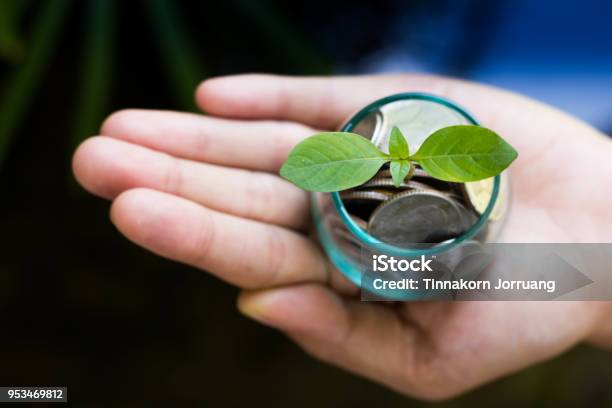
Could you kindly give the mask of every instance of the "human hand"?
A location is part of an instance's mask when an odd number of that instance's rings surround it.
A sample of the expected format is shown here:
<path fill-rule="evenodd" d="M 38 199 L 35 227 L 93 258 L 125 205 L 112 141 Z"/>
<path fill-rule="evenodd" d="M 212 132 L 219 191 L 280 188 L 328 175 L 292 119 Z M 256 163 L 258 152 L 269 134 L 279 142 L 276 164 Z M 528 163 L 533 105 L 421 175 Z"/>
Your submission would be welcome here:
<path fill-rule="evenodd" d="M 355 110 L 380 97 L 403 91 L 422 91 L 444 96 L 464 106 L 519 150 L 520 155 L 511 170 L 513 197 L 502 240 L 509 242 L 612 242 L 612 222 L 606 213 L 612 199 L 601 180 L 612 180 L 612 143 L 594 129 L 558 111 L 515 94 L 457 80 L 409 75 L 324 78 L 291 78 L 257 75 L 245 75 L 208 80 L 198 88 L 196 100 L 210 116 L 170 112 L 126 110 L 111 115 L 102 126 L 101 135 L 85 141 L 74 154 L 74 173 L 81 184 L 92 193 L 113 200 L 110 217 L 119 230 L 132 241 L 160 255 L 203 269 L 245 290 L 239 298 L 239 308 L 250 317 L 284 332 L 312 355 L 413 396 L 430 399 L 446 398 L 498 377 L 552 357 L 586 338 L 609 344 L 610 332 L 602 323 L 611 306 L 604 302 L 409 302 L 390 305 L 356 300 L 357 289 L 332 267 L 316 243 L 308 238 L 309 214 L 307 194 L 276 175 L 292 146 L 318 129 L 334 129 Z"/>

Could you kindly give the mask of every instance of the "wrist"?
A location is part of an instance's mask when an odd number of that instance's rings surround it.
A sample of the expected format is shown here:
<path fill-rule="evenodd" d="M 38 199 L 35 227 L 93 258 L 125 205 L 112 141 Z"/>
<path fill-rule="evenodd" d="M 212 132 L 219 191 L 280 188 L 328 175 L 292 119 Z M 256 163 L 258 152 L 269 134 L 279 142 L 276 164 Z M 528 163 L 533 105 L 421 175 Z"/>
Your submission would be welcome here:
<path fill-rule="evenodd" d="M 596 316 L 591 333 L 587 336 L 586 341 L 592 344 L 603 348 L 612 349 L 612 301 L 598 301 L 594 302 L 591 302 L 596 311 L 595 310 Z"/>

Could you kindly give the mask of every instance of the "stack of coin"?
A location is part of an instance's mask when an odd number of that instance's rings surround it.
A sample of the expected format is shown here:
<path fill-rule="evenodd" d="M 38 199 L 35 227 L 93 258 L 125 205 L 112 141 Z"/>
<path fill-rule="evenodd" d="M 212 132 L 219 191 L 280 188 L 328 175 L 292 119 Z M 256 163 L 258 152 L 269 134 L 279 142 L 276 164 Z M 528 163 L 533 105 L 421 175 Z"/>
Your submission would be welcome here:
<path fill-rule="evenodd" d="M 455 238 L 463 233 L 473 225 L 479 215 L 470 203 L 463 184 L 446 182 L 432 178 L 422 168 L 415 166 L 410 177 L 405 180 L 399 187 L 395 187 L 388 167 L 383 168 L 371 179 L 359 187 L 341 192 L 341 197 L 348 211 L 369 234 L 385 242 L 402 247 L 412 247 L 437 244 Z"/>
<path fill-rule="evenodd" d="M 371 180 L 356 188 L 340 193 L 347 210 L 355 219 L 359 219 L 363 230 L 385 242 L 402 247 L 424 247 L 448 242 L 462 234 L 474 224 L 487 207 L 493 190 L 494 178 L 471 183 L 450 183 L 433 178 L 417 165 L 409 178 L 398 188 L 394 187 L 387 164 Z M 450 104 L 417 95 L 390 101 L 371 109 L 353 125 L 352 132 L 359 134 L 371 141 L 381 151 L 389 153 L 389 140 L 391 131 L 396 125 L 406 138 L 411 152 L 416 152 L 427 137 L 437 130 L 447 126 L 473 124 L 470 118 Z M 473 239 L 483 243 L 496 233 L 507 205 L 507 179 L 502 177 L 497 201 L 488 220 Z M 335 230 L 345 229 L 347 234 L 336 233 L 340 244 L 359 248 L 360 244 L 346 228 L 338 217 Z"/>

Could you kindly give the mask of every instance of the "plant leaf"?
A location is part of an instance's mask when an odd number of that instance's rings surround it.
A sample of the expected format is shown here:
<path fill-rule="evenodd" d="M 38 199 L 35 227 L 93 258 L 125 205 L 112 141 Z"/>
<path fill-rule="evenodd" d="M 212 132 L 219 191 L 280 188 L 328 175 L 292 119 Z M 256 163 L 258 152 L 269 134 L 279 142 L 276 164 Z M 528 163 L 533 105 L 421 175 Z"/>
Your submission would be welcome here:
<path fill-rule="evenodd" d="M 393 160 L 390 164 L 390 170 L 391 174 L 395 187 L 400 187 L 400 186 L 412 168 L 411 163 L 407 160 Z"/>
<path fill-rule="evenodd" d="M 323 192 L 341 191 L 361 184 L 373 177 L 380 167 L 389 160 L 388 156 L 380 151 L 368 140 L 360 135 L 344 132 L 325 132 L 309 137 L 298 144 L 290 153 L 280 171 L 281 176 L 305 190 Z"/>
<path fill-rule="evenodd" d="M 104 116 L 108 115 L 108 104 L 110 100 L 113 80 L 112 75 L 115 52 L 117 4 L 114 0 L 90 0 L 87 12 L 87 21 L 82 61 L 78 100 L 74 123 L 73 149 L 87 137 L 95 133 Z"/>
<path fill-rule="evenodd" d="M 391 132 L 389 143 L 389 153 L 393 158 L 406 159 L 409 157 L 409 149 L 407 141 L 398 127 L 394 126 Z"/>
<path fill-rule="evenodd" d="M 464 182 L 475 181 L 498 175 L 512 163 L 518 155 L 515 149 L 494 132 L 483 127 L 467 125 L 457 125 L 443 128 L 435 132 L 426 139 L 416 153 L 410 159 L 419 162 L 425 171 L 435 178 L 453 182 Z"/>
<path fill-rule="evenodd" d="M 3 90 L 0 102 L 0 165 L 9 151 L 12 140 L 15 136 L 15 130 L 26 113 L 30 102 L 44 73 L 48 70 L 50 64 L 48 62 L 54 51 L 55 46 L 64 27 L 63 23 L 68 16 L 73 2 L 62 0 L 54 0 L 41 3 L 41 9 L 36 19 L 31 37 L 31 45 L 23 61 L 11 77 L 6 80 L 6 86 Z"/>

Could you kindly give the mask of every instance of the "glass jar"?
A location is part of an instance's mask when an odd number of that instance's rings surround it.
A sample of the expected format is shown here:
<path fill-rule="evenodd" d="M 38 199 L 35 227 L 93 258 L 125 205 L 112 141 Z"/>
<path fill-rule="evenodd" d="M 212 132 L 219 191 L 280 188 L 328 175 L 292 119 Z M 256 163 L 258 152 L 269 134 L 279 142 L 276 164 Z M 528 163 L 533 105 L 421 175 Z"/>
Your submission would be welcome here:
<path fill-rule="evenodd" d="M 465 251 L 479 243 L 491 242 L 499 233 L 507 208 L 509 188 L 506 172 L 495 177 L 477 182 L 464 183 L 460 186 L 465 193 L 465 199 L 471 206 L 476 215 L 473 225 L 455 238 L 429 246 L 401 247 L 384 242 L 368 233 L 365 225 L 359 223 L 351 217 L 339 193 L 312 193 L 312 209 L 318 237 L 326 253 L 337 269 L 356 285 L 364 289 L 362 282 L 363 274 L 370 266 L 372 253 L 405 258 L 417 258 L 423 256 L 433 256 L 451 263 L 453 258 L 460 259 Z M 340 130 L 359 134 L 371 140 L 384 151 L 387 147 L 386 138 L 393 126 L 399 127 L 407 140 L 411 152 L 415 152 L 426 137 L 442 127 L 465 124 L 479 125 L 477 120 L 465 110 L 449 100 L 434 95 L 419 93 L 401 93 L 378 100 L 365 107 L 349 119 Z M 423 299 L 423 293 L 409 291 L 395 292 L 386 292 L 376 294 L 386 299 L 405 300 Z M 371 286 L 365 290 L 371 291 Z"/>

